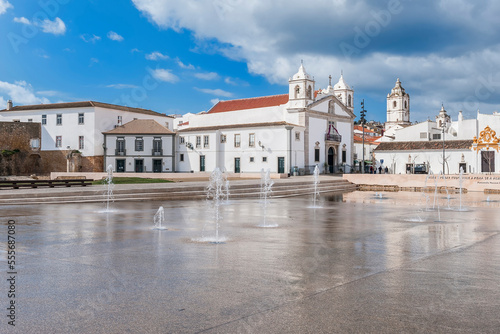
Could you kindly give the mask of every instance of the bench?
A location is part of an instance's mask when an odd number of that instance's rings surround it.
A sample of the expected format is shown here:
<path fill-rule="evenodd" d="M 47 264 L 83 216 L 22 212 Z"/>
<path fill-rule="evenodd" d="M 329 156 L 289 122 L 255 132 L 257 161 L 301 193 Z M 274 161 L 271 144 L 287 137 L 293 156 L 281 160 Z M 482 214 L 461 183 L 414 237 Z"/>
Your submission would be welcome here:
<path fill-rule="evenodd" d="M 5 188 L 14 188 L 12 189 L 27 188 L 50 187 L 50 188 L 62 186 L 66 187 L 77 186 L 83 186 L 92 185 L 93 179 L 65 179 L 61 180 L 20 180 L 0 181 L 0 189 Z"/>

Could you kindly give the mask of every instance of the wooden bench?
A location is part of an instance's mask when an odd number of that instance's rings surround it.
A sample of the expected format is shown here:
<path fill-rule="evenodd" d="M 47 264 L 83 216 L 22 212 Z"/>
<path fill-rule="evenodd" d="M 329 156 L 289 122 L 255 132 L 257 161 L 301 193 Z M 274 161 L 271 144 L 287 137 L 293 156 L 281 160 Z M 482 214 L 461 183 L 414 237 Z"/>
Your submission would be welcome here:
<path fill-rule="evenodd" d="M 62 180 L 18 180 L 0 181 L 0 189 L 5 188 L 14 188 L 12 189 L 27 188 L 50 187 L 50 188 L 64 186 L 64 187 L 79 186 L 83 186 L 92 185 L 93 179 L 66 179 Z"/>

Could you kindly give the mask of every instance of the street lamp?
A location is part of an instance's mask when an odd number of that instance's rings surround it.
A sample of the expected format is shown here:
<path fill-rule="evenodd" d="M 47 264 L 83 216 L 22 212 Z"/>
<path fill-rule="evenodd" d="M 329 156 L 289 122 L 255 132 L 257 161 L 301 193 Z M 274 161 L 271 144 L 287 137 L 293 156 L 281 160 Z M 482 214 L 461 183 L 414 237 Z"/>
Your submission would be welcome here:
<path fill-rule="evenodd" d="M 364 135 L 364 128 L 366 121 L 365 117 L 366 111 L 364 108 L 364 98 L 361 103 L 361 107 L 362 109 L 360 112 L 360 122 L 362 126 L 362 171 L 361 173 L 365 173 L 365 151 L 364 144 L 365 140 Z"/>

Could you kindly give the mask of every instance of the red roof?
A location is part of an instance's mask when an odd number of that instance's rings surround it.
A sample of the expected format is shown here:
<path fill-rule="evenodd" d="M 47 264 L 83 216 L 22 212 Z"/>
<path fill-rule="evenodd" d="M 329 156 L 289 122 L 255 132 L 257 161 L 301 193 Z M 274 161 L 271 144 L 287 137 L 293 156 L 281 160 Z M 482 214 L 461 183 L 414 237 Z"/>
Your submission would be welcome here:
<path fill-rule="evenodd" d="M 354 129 L 359 131 L 363 131 L 363 127 L 358 125 L 354 125 Z M 370 129 L 365 127 L 365 128 L 364 132 L 367 133 L 374 133 L 376 132 Z"/>
<path fill-rule="evenodd" d="M 269 107 L 282 105 L 287 103 L 289 99 L 289 94 L 282 94 L 278 95 L 259 97 L 252 98 L 233 100 L 225 101 L 220 101 L 209 110 L 208 113 L 215 113 L 232 111 L 250 109 Z"/>
<path fill-rule="evenodd" d="M 177 125 L 180 126 L 189 125 L 189 121 L 188 121 L 186 122 L 184 122 Z"/>
<path fill-rule="evenodd" d="M 365 143 L 378 144 L 376 141 L 377 140 L 382 137 L 380 136 L 369 136 L 365 135 Z M 354 134 L 354 142 L 363 142 L 363 137 L 356 134 Z"/>

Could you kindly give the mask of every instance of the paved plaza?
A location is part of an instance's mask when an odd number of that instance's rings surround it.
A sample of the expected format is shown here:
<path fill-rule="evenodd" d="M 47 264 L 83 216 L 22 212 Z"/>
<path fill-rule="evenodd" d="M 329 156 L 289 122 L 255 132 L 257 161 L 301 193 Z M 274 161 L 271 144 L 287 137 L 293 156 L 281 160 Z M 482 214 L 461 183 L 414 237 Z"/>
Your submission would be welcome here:
<path fill-rule="evenodd" d="M 215 234 L 211 207 L 204 201 L 154 201 L 116 202 L 112 204 L 113 212 L 105 212 L 103 203 L 0 206 L 2 219 L 1 234 L 7 241 L 9 218 L 15 226 L 16 255 L 15 304 L 15 328 L 8 324 L 8 283 L 7 243 L 2 242 L 0 268 L 1 333 L 353 333 L 498 333 L 500 326 L 500 217 L 500 195 L 465 194 L 460 207 L 458 194 L 452 194 L 449 201 L 444 194 L 424 196 L 420 193 L 392 193 L 354 192 L 341 195 L 320 196 L 320 208 L 311 208 L 311 196 L 272 199 L 267 209 L 266 222 L 279 225 L 274 228 L 259 227 L 263 220 L 262 204 L 258 199 L 232 200 L 221 207 L 222 219 L 219 232 L 226 240 L 223 244 L 205 243 L 203 237 L 211 237 Z M 165 208 L 166 231 L 153 230 L 153 216 L 160 205 Z"/>

